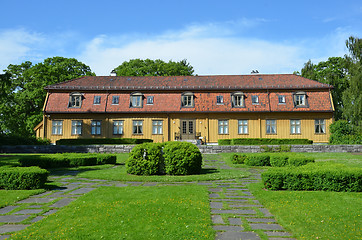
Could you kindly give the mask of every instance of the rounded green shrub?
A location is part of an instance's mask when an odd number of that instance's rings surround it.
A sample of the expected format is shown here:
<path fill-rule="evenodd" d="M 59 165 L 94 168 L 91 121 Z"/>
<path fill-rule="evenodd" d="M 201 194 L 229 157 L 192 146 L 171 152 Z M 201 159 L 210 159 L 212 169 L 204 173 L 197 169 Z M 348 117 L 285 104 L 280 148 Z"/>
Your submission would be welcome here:
<path fill-rule="evenodd" d="M 201 172 L 202 160 L 202 155 L 198 148 L 194 144 L 186 142 L 166 142 L 164 146 L 163 150 L 165 162 L 165 170 L 166 174 L 173 175 L 183 175 L 198 174 Z"/>
<path fill-rule="evenodd" d="M 140 175 L 157 175 L 164 174 L 164 162 L 162 154 L 162 145 L 155 143 L 144 143 L 134 147 L 130 153 L 129 157 L 126 162 L 126 167 L 127 173 L 131 174 Z"/>

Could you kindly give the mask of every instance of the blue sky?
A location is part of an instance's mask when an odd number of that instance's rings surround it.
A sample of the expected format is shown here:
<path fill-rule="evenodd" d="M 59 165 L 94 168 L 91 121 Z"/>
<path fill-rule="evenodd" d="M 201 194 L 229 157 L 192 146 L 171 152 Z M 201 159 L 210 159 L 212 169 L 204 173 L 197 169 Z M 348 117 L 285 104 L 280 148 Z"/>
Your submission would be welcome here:
<path fill-rule="evenodd" d="M 302 68 L 304 63 L 310 59 L 316 63 L 333 56 L 342 56 L 347 53 L 344 42 L 349 36 L 362 37 L 362 4 L 361 0 L 337 1 L 308 1 L 244 1 L 240 0 L 206 1 L 139 0 L 127 1 L 105 0 L 101 1 L 69 0 L 52 1 L 48 0 L 11 0 L 0 0 L 1 11 L 0 18 L 0 71 L 6 69 L 9 64 L 19 64 L 25 61 L 37 63 L 49 57 L 59 56 L 76 58 L 89 66 L 98 75 L 109 75 L 110 71 L 125 61 L 136 58 L 146 58 L 178 61 L 186 58 L 194 68 L 196 74 L 203 75 L 226 74 L 247 74 L 256 69 L 261 73 L 291 73 Z"/>

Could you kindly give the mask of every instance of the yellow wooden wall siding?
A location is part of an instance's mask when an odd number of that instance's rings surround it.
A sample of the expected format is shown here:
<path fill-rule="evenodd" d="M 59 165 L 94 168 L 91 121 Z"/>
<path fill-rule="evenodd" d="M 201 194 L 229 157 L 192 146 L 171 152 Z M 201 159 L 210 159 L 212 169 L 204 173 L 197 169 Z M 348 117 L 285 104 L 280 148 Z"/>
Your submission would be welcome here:
<path fill-rule="evenodd" d="M 54 114 L 49 118 L 45 118 L 46 120 L 44 136 L 54 142 L 59 139 L 64 138 L 145 138 L 152 139 L 156 142 L 173 141 L 176 133 L 180 132 L 180 119 L 184 119 L 195 120 L 195 131 L 200 133 L 203 138 L 208 142 L 217 142 L 218 139 L 241 138 L 305 138 L 313 140 L 315 142 L 328 142 L 329 138 L 329 125 L 333 122 L 332 113 L 237 113 L 239 114 L 231 113 L 187 114 L 178 114 L 173 114 L 110 114 L 106 115 L 102 114 L 89 114 L 85 115 L 81 114 L 76 115 L 70 114 Z M 325 119 L 326 129 L 326 134 L 315 134 L 314 119 Z M 72 120 L 83 120 L 82 135 L 71 135 Z M 124 134 L 120 135 L 113 135 L 113 120 L 124 120 Z M 52 135 L 52 120 L 63 120 L 63 128 L 62 135 Z M 266 134 L 266 119 L 275 119 L 277 124 L 277 134 Z M 301 134 L 290 134 L 290 119 L 301 120 Z M 91 135 L 91 120 L 101 120 L 101 135 Z M 152 134 L 152 120 L 161 120 L 163 124 L 162 129 L 163 134 Z M 248 120 L 248 134 L 238 134 L 238 120 L 244 120 Z M 218 124 L 219 120 L 228 120 L 228 134 L 218 134 Z M 143 134 L 133 134 L 133 120 L 141 120 L 143 124 Z"/>

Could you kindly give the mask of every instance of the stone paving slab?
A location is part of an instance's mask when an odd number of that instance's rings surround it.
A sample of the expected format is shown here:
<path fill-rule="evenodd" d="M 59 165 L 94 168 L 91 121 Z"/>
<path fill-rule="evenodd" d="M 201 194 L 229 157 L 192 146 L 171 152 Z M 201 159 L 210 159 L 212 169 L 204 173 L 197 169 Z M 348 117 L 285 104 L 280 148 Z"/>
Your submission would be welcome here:
<path fill-rule="evenodd" d="M 282 237 L 286 236 L 287 237 L 292 235 L 288 232 L 274 231 L 265 231 L 264 233 L 268 236 L 284 236 Z"/>
<path fill-rule="evenodd" d="M 209 188 L 209 190 L 208 188 L 209 192 L 223 192 L 223 189 L 221 188 Z"/>
<path fill-rule="evenodd" d="M 221 215 L 214 215 L 210 216 L 212 217 L 212 222 L 215 224 L 224 224 L 224 223 L 223 219 Z"/>
<path fill-rule="evenodd" d="M 223 203 L 221 202 L 210 202 L 210 208 L 221 209 L 223 208 Z"/>
<path fill-rule="evenodd" d="M 263 207 L 262 205 L 258 205 L 246 204 L 235 204 L 233 205 L 229 204 L 229 207 L 234 208 L 238 208 L 253 207 Z"/>
<path fill-rule="evenodd" d="M 71 202 L 75 200 L 74 198 L 63 198 L 53 204 L 48 207 L 54 208 L 58 208 L 63 207 L 67 205 Z"/>
<path fill-rule="evenodd" d="M 116 187 L 127 187 L 128 185 L 129 184 L 119 183 L 114 186 Z"/>
<path fill-rule="evenodd" d="M 17 225 L 11 224 L 8 224 L 0 226 L 0 234 L 11 232 L 21 231 L 22 230 L 31 225 L 27 225 L 15 224 Z"/>
<path fill-rule="evenodd" d="M 39 213 L 43 211 L 43 209 L 25 209 L 18 211 L 13 214 L 19 215 L 28 214 L 35 214 Z"/>
<path fill-rule="evenodd" d="M 57 212 L 59 210 L 55 209 L 52 209 L 47 212 L 42 215 L 47 216 Z"/>
<path fill-rule="evenodd" d="M 241 218 L 228 218 L 230 224 L 233 225 L 242 225 L 242 223 Z"/>
<path fill-rule="evenodd" d="M 255 214 L 257 213 L 253 210 L 243 210 L 239 209 L 233 210 L 223 210 L 211 209 L 212 214 L 213 213 L 224 214 Z"/>
<path fill-rule="evenodd" d="M 259 210 L 263 213 L 265 217 L 273 217 L 273 215 L 267 210 L 269 209 L 263 208 L 259 208 Z"/>
<path fill-rule="evenodd" d="M 251 229 L 256 230 L 256 229 L 269 230 L 285 230 L 278 224 L 273 224 L 257 223 L 252 223 L 250 224 L 249 224 L 251 228 Z"/>
<path fill-rule="evenodd" d="M 19 207 L 20 206 L 7 206 L 0 209 L 0 214 L 6 214 Z"/>
<path fill-rule="evenodd" d="M 30 222 L 34 223 L 39 221 L 43 219 L 45 217 L 43 216 L 36 216 L 35 218 L 30 221 Z"/>
<path fill-rule="evenodd" d="M 209 193 L 209 198 L 220 198 L 220 195 L 216 193 L 211 193 L 210 195 Z"/>
<path fill-rule="evenodd" d="M 97 188 L 81 188 L 77 189 L 69 193 L 70 195 L 83 194 L 84 194 L 96 189 Z"/>
<path fill-rule="evenodd" d="M 48 203 L 53 201 L 57 198 L 34 198 L 30 197 L 32 198 L 25 199 L 18 202 L 19 203 Z"/>
<path fill-rule="evenodd" d="M 0 216 L 0 222 L 5 223 L 18 223 L 30 217 L 30 215 L 2 215 L 4 216 Z"/>
<path fill-rule="evenodd" d="M 254 223 L 258 222 L 262 223 L 269 222 L 276 222 L 276 220 L 272 218 L 247 218 L 246 220 L 249 222 L 254 222 L 252 223 L 256 222 Z"/>
<path fill-rule="evenodd" d="M 160 183 L 149 182 L 148 183 L 144 183 L 143 186 L 156 186 Z"/>
<path fill-rule="evenodd" d="M 222 225 L 221 225 L 217 225 L 213 226 L 213 229 L 219 231 L 235 231 L 235 232 L 239 231 L 243 231 L 244 229 L 243 227 L 239 226 Z"/>
<path fill-rule="evenodd" d="M 216 238 L 216 240 L 240 240 L 238 239 L 247 240 L 260 240 L 260 238 L 256 233 L 252 232 L 239 232 L 231 231 L 227 231 L 225 232 L 218 232 Z"/>

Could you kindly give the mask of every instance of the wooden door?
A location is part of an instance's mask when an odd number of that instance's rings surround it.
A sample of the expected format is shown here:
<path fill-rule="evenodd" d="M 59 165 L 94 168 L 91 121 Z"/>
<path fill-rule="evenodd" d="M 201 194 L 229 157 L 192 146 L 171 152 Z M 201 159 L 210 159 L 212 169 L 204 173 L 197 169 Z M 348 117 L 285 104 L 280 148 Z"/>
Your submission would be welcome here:
<path fill-rule="evenodd" d="M 182 119 L 184 120 L 180 120 L 181 125 L 180 127 L 181 139 L 184 140 L 194 140 L 196 137 L 195 125 L 196 121 L 194 120 L 186 119 Z"/>

